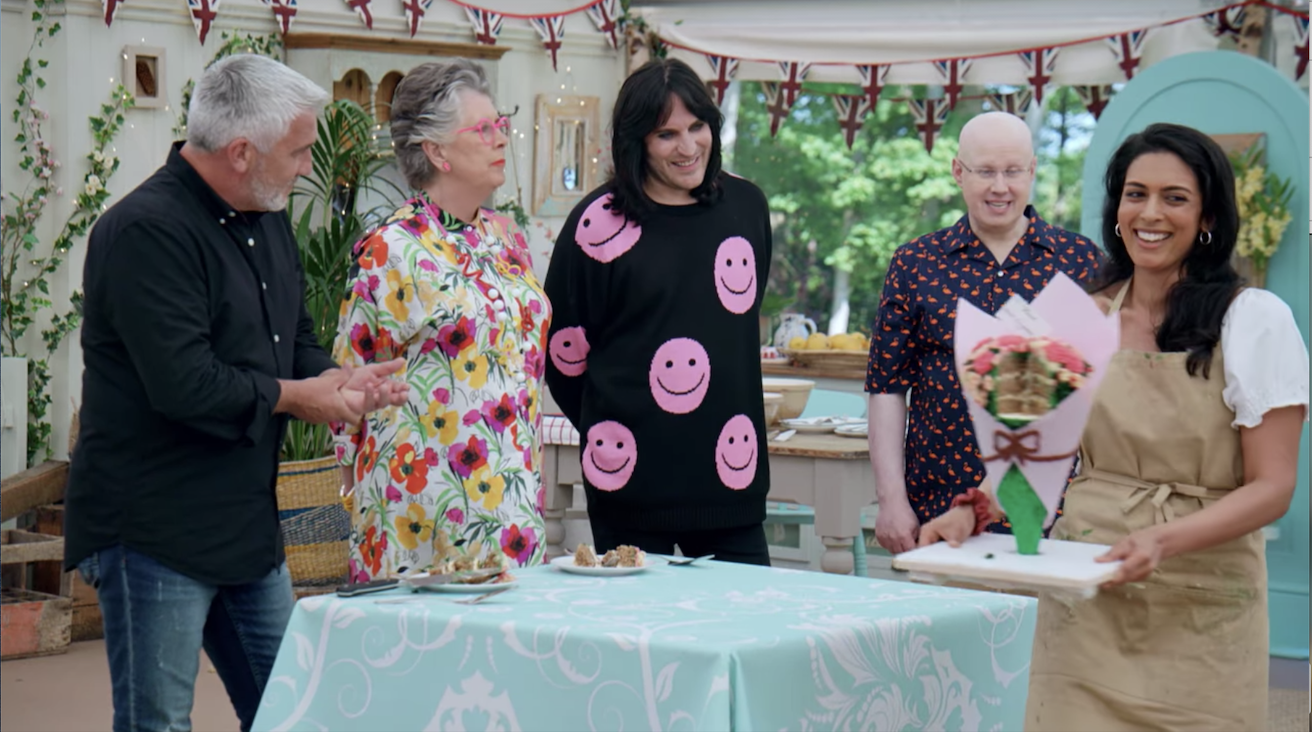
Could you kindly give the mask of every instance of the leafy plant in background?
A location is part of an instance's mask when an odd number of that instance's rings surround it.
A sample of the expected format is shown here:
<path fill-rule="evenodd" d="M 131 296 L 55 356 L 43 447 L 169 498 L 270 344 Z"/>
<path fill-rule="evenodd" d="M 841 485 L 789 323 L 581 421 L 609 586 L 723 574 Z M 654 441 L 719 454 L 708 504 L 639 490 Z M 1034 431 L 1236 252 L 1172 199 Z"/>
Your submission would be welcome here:
<path fill-rule="evenodd" d="M 32 466 L 48 457 L 52 427 L 47 417 L 51 397 L 47 390 L 50 381 L 49 360 L 66 337 L 78 327 L 81 317 L 81 292 L 72 291 L 67 312 L 57 312 L 50 296 L 50 278 L 59 270 L 70 247 L 90 230 L 106 207 L 109 194 L 106 185 L 119 166 L 119 161 L 112 153 L 112 143 L 124 123 L 124 111 L 134 106 L 133 98 L 121 84 L 114 88 L 109 99 L 89 121 L 94 144 L 86 157 L 88 165 L 69 214 L 48 246 L 43 245 L 37 229 L 52 197 L 64 195 L 51 181 L 60 164 L 43 135 L 43 128 L 51 116 L 36 104 L 38 92 L 47 85 L 39 70 L 47 68 L 48 60 L 36 58 L 45 41 L 55 36 L 62 27 L 46 13 L 47 0 L 34 0 L 34 37 L 16 80 L 19 90 L 11 120 L 20 128 L 14 139 L 19 145 L 20 169 L 29 176 L 21 191 L 6 190 L 3 197 L 3 218 L 0 227 L 0 320 L 3 326 L 0 350 L 5 357 L 27 357 L 28 373 L 27 465 Z M 24 337 L 33 326 L 39 327 L 43 350 L 28 353 L 24 346 Z"/>
<path fill-rule="evenodd" d="M 1235 252 L 1236 256 L 1248 259 L 1253 267 L 1255 286 L 1262 287 L 1270 260 L 1278 250 L 1284 233 L 1291 220 L 1289 206 L 1294 190 L 1292 179 L 1283 179 L 1268 170 L 1262 162 L 1265 151 L 1264 146 L 1255 144 L 1245 151 L 1237 153 L 1231 157 L 1237 184 L 1237 201 L 1240 225 Z"/>
<path fill-rule="evenodd" d="M 307 306 L 320 344 L 330 351 L 336 337 L 341 303 L 346 293 L 353 245 L 394 211 L 406 194 L 378 173 L 389 161 L 378 153 L 373 137 L 376 122 L 373 116 L 351 100 L 339 100 L 331 104 L 318 121 L 318 137 L 312 148 L 313 170 L 310 176 L 300 179 L 287 209 L 291 215 L 305 273 Z M 321 458 L 330 454 L 330 436 L 326 427 L 292 420 L 283 449 L 283 459 L 291 461 Z M 364 204 L 381 196 L 382 202 L 365 209 Z"/>

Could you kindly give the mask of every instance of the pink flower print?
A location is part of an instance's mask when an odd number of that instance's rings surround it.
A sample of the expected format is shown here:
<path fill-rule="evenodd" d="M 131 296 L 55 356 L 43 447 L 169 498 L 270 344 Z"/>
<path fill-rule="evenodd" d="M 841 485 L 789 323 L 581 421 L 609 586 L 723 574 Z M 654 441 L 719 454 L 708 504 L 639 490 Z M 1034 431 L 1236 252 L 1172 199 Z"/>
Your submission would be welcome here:
<path fill-rule="evenodd" d="M 545 511 L 545 496 L 546 492 L 545 483 L 539 485 L 536 498 L 536 508 L 539 515 L 544 515 Z"/>
<path fill-rule="evenodd" d="M 487 465 L 488 449 L 486 441 L 474 435 L 465 443 L 452 445 L 448 451 L 448 460 L 455 472 L 463 479 L 467 479 L 477 470 Z"/>
<path fill-rule="evenodd" d="M 422 259 L 419 263 L 419 268 L 425 270 L 432 272 L 437 272 L 437 265 L 429 259 Z"/>
<path fill-rule="evenodd" d="M 358 563 L 356 559 L 353 558 L 348 561 L 348 567 L 349 581 L 352 583 L 361 583 L 370 581 L 371 577 L 362 565 Z"/>
<path fill-rule="evenodd" d="M 440 328 L 438 337 L 442 351 L 450 358 L 456 358 L 460 352 L 474 345 L 476 333 L 475 324 L 466 316 L 462 316 L 455 324 L 449 323 Z"/>
<path fill-rule="evenodd" d="M 386 497 L 389 503 L 400 503 L 402 500 L 402 495 L 399 489 L 395 486 L 389 485 L 385 492 Z"/>
<path fill-rule="evenodd" d="M 502 434 L 515 421 L 516 415 L 515 404 L 509 394 L 505 394 L 499 401 L 485 401 L 482 406 L 482 415 L 487 424 L 498 434 Z"/>
<path fill-rule="evenodd" d="M 457 525 L 463 525 L 465 518 L 463 512 L 460 508 L 451 508 L 445 514 L 448 521 Z"/>
<path fill-rule="evenodd" d="M 366 302 L 372 304 L 376 303 L 373 293 L 375 288 L 378 284 L 378 276 L 369 276 L 368 282 L 360 281 L 356 281 L 352 287 L 352 292 Z"/>
<path fill-rule="evenodd" d="M 445 405 L 450 404 L 451 399 L 451 395 L 448 389 L 441 387 L 438 388 L 433 391 L 433 398 L 441 404 Z"/>
<path fill-rule="evenodd" d="M 534 345 L 525 356 L 524 366 L 525 374 L 531 378 L 535 379 L 542 378 L 544 361 L 542 352 Z"/>
<path fill-rule="evenodd" d="M 472 409 L 467 412 L 462 419 L 463 424 L 466 426 L 471 426 L 482 420 L 482 413 L 476 409 Z"/>
<path fill-rule="evenodd" d="M 425 448 L 424 455 L 424 460 L 427 465 L 436 465 L 439 459 L 437 453 L 431 447 Z"/>
<path fill-rule="evenodd" d="M 421 355 L 425 355 L 435 350 L 438 346 L 438 340 L 435 338 L 430 338 L 423 342 L 421 346 Z"/>
<path fill-rule="evenodd" d="M 519 389 L 517 402 L 520 414 L 526 418 L 533 400 L 526 389 Z"/>
<path fill-rule="evenodd" d="M 527 469 L 532 469 L 533 463 L 533 451 L 531 445 L 524 448 L 523 451 L 524 464 Z"/>
<path fill-rule="evenodd" d="M 517 524 L 513 524 L 507 529 L 503 529 L 501 533 L 501 544 L 504 553 L 518 562 L 520 566 L 525 565 L 532 558 L 537 542 L 535 531 L 531 528 L 520 529 Z"/>

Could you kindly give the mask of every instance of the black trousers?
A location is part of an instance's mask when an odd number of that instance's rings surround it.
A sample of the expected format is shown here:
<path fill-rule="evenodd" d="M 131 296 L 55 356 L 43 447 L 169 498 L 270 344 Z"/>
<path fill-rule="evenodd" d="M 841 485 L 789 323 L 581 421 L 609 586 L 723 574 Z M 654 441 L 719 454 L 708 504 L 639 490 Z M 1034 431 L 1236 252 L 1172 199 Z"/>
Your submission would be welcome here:
<path fill-rule="evenodd" d="M 638 547 L 648 554 L 673 555 L 676 544 L 685 557 L 693 557 L 715 554 L 715 560 L 753 565 L 770 566 L 770 558 L 763 525 L 759 523 L 740 527 L 702 531 L 656 532 L 633 529 L 594 519 L 590 519 L 596 553 L 600 555 L 623 544 Z"/>

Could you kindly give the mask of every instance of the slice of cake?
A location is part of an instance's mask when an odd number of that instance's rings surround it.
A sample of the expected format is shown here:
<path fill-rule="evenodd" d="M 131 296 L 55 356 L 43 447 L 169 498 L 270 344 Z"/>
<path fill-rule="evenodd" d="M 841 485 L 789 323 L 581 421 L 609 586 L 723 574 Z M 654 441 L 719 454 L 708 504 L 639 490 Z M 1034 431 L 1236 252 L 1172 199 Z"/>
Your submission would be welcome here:
<path fill-rule="evenodd" d="M 598 559 L 592 546 L 587 544 L 579 544 L 574 554 L 574 566 L 585 567 L 594 567 L 598 565 Z"/>
<path fill-rule="evenodd" d="M 612 568 L 620 566 L 620 556 L 616 550 L 609 550 L 601 559 L 598 565 L 603 567 Z"/>
<path fill-rule="evenodd" d="M 620 545 L 616 550 L 619 556 L 619 567 L 642 567 L 645 563 L 645 553 L 636 547 L 628 545 Z"/>

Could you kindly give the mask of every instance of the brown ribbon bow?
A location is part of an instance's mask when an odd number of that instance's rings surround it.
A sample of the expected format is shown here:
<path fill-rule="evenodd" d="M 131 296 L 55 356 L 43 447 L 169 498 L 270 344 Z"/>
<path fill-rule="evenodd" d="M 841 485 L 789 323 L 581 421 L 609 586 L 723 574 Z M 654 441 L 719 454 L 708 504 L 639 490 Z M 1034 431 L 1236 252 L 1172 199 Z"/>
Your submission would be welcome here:
<path fill-rule="evenodd" d="M 983 458 L 985 462 L 999 461 L 1014 462 L 1023 465 L 1028 462 L 1056 462 L 1076 456 L 1077 450 L 1057 455 L 1041 455 L 1041 438 L 1039 430 L 1031 430 L 1022 431 L 998 430 L 993 433 L 994 454 Z"/>

